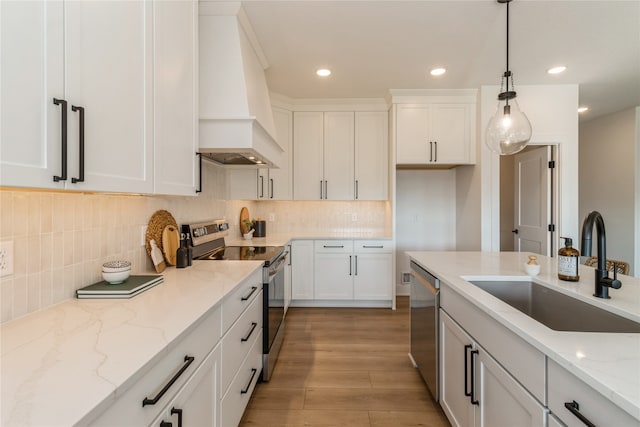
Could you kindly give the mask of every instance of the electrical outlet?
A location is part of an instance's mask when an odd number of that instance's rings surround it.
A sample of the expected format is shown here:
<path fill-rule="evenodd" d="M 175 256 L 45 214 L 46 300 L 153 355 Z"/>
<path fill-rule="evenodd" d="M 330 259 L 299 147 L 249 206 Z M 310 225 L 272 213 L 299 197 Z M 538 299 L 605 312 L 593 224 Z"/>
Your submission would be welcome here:
<path fill-rule="evenodd" d="M 354 222 L 358 220 L 358 216 L 357 213 L 352 213 L 352 221 Z"/>
<path fill-rule="evenodd" d="M 269 213 L 268 217 L 268 221 L 270 222 L 274 222 L 275 220 L 275 214 L 273 213 Z"/>
<path fill-rule="evenodd" d="M 14 260 L 13 257 L 14 249 L 14 245 L 13 241 L 4 241 L 0 243 L 0 277 L 5 277 L 13 274 L 14 265 L 13 267 Z"/>
<path fill-rule="evenodd" d="M 140 240 L 140 244 L 141 246 L 145 246 L 146 244 L 146 235 L 148 226 L 146 225 L 142 225 L 144 226 L 141 226 Z"/>

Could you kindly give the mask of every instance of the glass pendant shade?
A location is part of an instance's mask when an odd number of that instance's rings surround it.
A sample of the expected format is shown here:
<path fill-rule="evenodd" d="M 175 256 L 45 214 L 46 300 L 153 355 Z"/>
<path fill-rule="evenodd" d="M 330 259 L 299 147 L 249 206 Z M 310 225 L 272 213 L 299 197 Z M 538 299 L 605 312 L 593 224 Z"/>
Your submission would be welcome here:
<path fill-rule="evenodd" d="M 499 100 L 497 110 L 490 120 L 485 133 L 485 142 L 490 150 L 501 155 L 509 155 L 514 154 L 524 149 L 531 138 L 532 132 L 531 124 L 525 114 L 521 111 L 515 98 L 508 100 Z"/>

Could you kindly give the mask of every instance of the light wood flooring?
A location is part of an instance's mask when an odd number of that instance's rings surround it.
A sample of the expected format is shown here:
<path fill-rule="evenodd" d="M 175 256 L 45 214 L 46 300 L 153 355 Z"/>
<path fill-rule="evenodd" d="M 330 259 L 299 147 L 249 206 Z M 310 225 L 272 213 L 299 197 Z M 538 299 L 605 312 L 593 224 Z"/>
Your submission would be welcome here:
<path fill-rule="evenodd" d="M 239 426 L 350 426 L 416 426 L 447 427 L 451 426 L 437 403 L 433 401 L 423 381 L 409 359 L 409 318 L 408 297 L 398 297 L 396 311 L 389 309 L 322 308 L 290 308 L 287 314 L 284 342 L 270 382 L 258 383 Z"/>

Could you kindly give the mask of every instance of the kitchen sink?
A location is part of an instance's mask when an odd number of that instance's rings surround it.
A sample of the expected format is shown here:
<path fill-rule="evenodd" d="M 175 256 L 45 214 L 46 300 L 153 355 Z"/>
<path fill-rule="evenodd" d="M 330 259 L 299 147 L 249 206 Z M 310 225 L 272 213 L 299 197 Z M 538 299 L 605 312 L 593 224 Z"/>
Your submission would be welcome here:
<path fill-rule="evenodd" d="M 573 298 L 531 281 L 503 280 L 470 280 L 471 283 L 553 330 L 581 332 L 636 333 L 640 333 L 640 323 L 612 313 L 577 299 Z"/>

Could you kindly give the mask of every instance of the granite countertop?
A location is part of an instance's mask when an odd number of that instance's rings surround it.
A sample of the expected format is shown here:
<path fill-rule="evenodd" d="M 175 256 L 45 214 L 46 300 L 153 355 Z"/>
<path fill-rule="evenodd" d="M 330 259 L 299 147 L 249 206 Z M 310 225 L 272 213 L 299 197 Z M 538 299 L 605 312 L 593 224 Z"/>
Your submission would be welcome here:
<path fill-rule="evenodd" d="M 640 421 L 640 334 L 626 333 L 595 333 L 556 331 L 548 328 L 468 282 L 465 278 L 469 279 L 482 277 L 490 280 L 492 276 L 525 276 L 524 267 L 528 254 L 511 252 L 496 253 L 484 252 L 407 252 L 410 258 L 429 271 L 493 318 L 525 340 Z M 610 289 L 611 300 L 603 300 L 592 296 L 594 289 L 594 268 L 580 266 L 580 282 L 569 282 L 558 280 L 556 272 L 557 265 L 555 259 L 537 255 L 542 270 L 534 280 L 553 289 L 636 321 L 640 323 L 640 279 L 622 275 L 617 276 L 623 283 L 622 289 Z"/>
<path fill-rule="evenodd" d="M 130 299 L 72 299 L 15 320 L 0 325 L 1 347 L 0 353 L 1 379 L 1 426 L 40 426 L 45 425 L 70 426 L 92 418 L 107 407 L 146 372 L 147 365 L 158 354 L 166 351 L 201 318 L 212 310 L 228 294 L 264 263 L 257 261 L 195 261 L 192 267 L 183 269 L 169 268 L 163 273 L 164 282 Z"/>
<path fill-rule="evenodd" d="M 256 237 L 246 240 L 240 236 L 234 237 L 229 236 L 225 237 L 225 244 L 228 246 L 282 246 L 292 240 L 327 239 L 325 240 L 336 239 L 351 239 L 392 240 L 390 236 L 375 232 L 344 232 L 328 233 L 324 232 L 310 233 L 299 233 L 283 233 L 269 234 L 268 232 L 266 237 Z"/>

